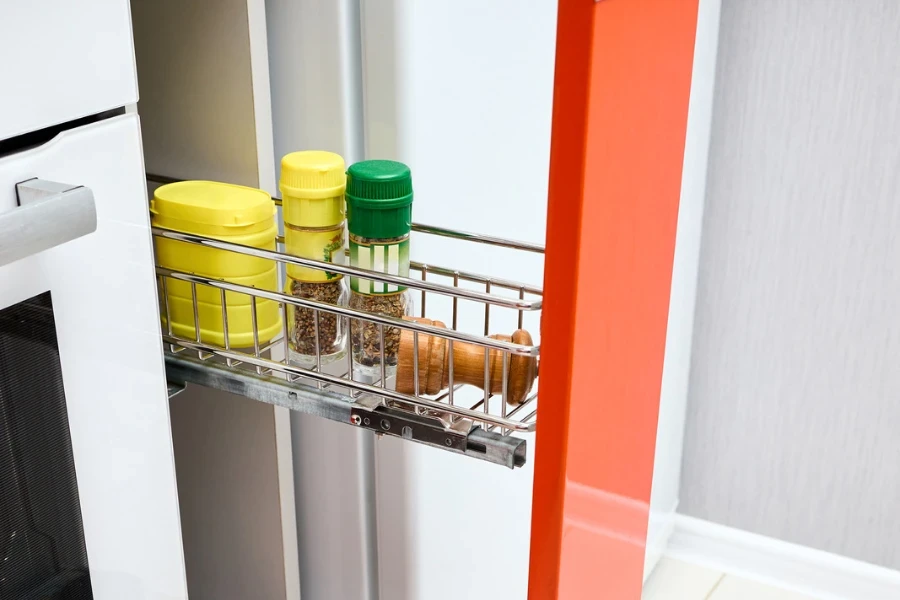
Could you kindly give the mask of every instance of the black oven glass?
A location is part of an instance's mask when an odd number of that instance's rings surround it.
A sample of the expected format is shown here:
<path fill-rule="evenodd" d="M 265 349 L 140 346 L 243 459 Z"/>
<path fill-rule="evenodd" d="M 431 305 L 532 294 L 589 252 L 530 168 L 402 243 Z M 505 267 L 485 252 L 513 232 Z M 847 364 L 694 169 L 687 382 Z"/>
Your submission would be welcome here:
<path fill-rule="evenodd" d="M 52 303 L 49 292 L 0 310 L 0 600 L 92 600 L 92 595 L 79 499 Z"/>

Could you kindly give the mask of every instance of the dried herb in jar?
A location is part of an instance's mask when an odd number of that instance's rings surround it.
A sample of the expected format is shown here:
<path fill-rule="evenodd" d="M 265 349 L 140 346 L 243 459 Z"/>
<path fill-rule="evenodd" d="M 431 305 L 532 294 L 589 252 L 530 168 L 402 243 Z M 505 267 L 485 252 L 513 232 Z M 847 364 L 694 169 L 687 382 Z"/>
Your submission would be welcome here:
<path fill-rule="evenodd" d="M 351 265 L 366 270 L 405 277 L 409 276 L 409 241 L 411 226 L 412 184 L 410 170 L 406 165 L 395 161 L 373 160 L 354 164 L 347 171 L 347 205 Z M 381 325 L 359 319 L 351 319 L 351 342 L 354 367 L 369 375 L 378 375 L 383 364 L 386 376 L 392 376 L 396 371 L 401 328 L 383 325 L 383 348 Z M 412 313 L 413 302 L 405 287 L 362 277 L 351 277 L 350 307 L 365 312 L 398 318 Z"/>
<path fill-rule="evenodd" d="M 306 357 L 311 361 L 316 357 L 318 340 L 318 351 L 322 356 L 329 357 L 342 351 L 344 346 L 344 318 L 334 313 L 291 305 L 288 309 L 290 350 Z M 299 281 L 288 278 L 289 286 L 287 292 L 295 297 L 313 300 L 333 305 L 341 304 L 345 291 L 342 279 L 321 283 L 311 283 Z M 316 320 L 318 320 L 318 336 L 316 330 Z"/>
<path fill-rule="evenodd" d="M 344 193 L 346 180 L 343 158 L 331 152 L 307 151 L 288 154 L 282 160 L 282 173 L 279 187 L 283 195 L 283 210 L 286 250 L 291 255 L 329 263 L 344 264 Z M 288 305 L 289 361 L 300 366 L 311 367 L 334 361 L 345 354 L 346 336 L 346 319 L 332 312 L 293 305 Z M 295 297 L 312 300 L 332 305 L 347 305 L 347 293 L 343 276 L 325 269 L 288 264 L 287 269 L 287 283 L 285 292 Z"/>
<path fill-rule="evenodd" d="M 390 371 L 396 367 L 401 333 L 400 328 L 384 325 L 384 348 L 382 349 L 381 331 L 382 325 L 358 319 L 350 319 L 351 340 L 354 362 L 365 368 L 380 368 L 383 357 L 386 370 Z M 376 314 L 398 318 L 411 313 L 408 293 L 403 292 L 386 295 L 370 295 L 351 292 L 349 307 L 354 309 Z"/>

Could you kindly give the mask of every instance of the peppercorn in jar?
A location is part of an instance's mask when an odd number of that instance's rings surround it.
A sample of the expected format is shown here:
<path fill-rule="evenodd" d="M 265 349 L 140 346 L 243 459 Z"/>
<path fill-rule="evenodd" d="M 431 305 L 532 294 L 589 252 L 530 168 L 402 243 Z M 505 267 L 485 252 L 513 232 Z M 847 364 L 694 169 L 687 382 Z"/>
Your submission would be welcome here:
<path fill-rule="evenodd" d="M 409 243 L 413 194 L 410 169 L 403 163 L 384 160 L 370 160 L 353 164 L 347 172 L 347 188 L 346 192 L 351 266 L 404 277 L 409 277 Z M 350 319 L 350 332 L 354 370 L 372 376 L 379 374 L 383 364 L 386 376 L 395 375 L 401 332 L 398 327 L 384 326 L 383 340 L 379 324 L 357 319 Z M 349 306 L 354 309 L 397 318 L 413 314 L 413 304 L 409 291 L 405 287 L 359 277 L 351 277 Z"/>
<path fill-rule="evenodd" d="M 345 184 L 344 161 L 338 154 L 321 151 L 292 152 L 282 158 L 280 186 L 283 197 L 282 206 L 284 222 L 286 252 L 291 255 L 336 264 L 344 264 Z M 328 311 L 292 305 L 287 306 L 290 363 L 309 368 L 334 361 L 346 355 L 346 318 Z M 332 305 L 347 306 L 347 289 L 342 275 L 326 270 L 287 264 L 285 292 L 293 296 Z"/>

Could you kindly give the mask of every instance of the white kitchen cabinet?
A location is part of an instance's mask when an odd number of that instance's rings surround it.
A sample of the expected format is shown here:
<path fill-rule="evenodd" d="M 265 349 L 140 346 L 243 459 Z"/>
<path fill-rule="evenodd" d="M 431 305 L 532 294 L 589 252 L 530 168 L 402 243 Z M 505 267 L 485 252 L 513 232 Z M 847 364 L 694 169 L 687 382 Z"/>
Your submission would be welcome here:
<path fill-rule="evenodd" d="M 88 2 L 69 2 L 65 0 L 35 0 L 26 2 L 4 2 L 0 24 L 0 91 L 0 124 L 0 140 L 119 108 L 136 102 L 138 94 L 131 29 L 131 17 L 128 3 L 122 0 L 92 0 Z"/>

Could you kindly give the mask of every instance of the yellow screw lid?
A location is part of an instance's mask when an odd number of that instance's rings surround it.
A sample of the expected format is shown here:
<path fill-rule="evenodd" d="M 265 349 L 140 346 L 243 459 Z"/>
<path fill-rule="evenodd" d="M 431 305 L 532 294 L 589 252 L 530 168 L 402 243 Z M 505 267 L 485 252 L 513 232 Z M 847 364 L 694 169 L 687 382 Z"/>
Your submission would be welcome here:
<path fill-rule="evenodd" d="M 345 219 L 344 195 L 346 184 L 345 166 L 343 158 L 335 153 L 323 151 L 300 151 L 285 155 L 281 162 L 281 176 L 279 187 L 283 196 L 282 210 L 285 222 L 295 226 L 315 228 L 336 226 Z"/>
<path fill-rule="evenodd" d="M 160 227 L 208 235 L 233 235 L 254 233 L 273 227 L 275 207 L 270 195 L 266 192 L 258 189 L 218 182 L 204 181 L 183 181 L 162 186 L 156 189 L 149 208 L 153 216 L 153 224 Z"/>

